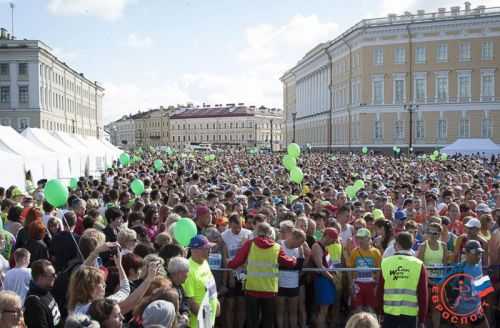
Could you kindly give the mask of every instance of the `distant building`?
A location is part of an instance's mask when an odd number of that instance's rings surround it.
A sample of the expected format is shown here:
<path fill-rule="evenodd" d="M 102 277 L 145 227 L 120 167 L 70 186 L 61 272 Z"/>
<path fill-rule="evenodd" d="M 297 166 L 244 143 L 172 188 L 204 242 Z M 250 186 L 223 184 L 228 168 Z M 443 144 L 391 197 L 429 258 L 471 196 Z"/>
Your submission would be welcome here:
<path fill-rule="evenodd" d="M 280 109 L 250 106 L 240 103 L 238 104 L 214 105 L 215 106 L 205 105 L 196 107 L 192 106 L 180 108 L 170 117 L 170 144 L 179 148 L 192 144 L 206 143 L 216 145 L 227 145 L 256 146 L 270 148 L 272 142 L 274 150 L 280 150 L 283 142 L 281 132 L 283 121 L 282 113 Z"/>
<path fill-rule="evenodd" d="M 14 40 L 3 27 L 0 31 L 0 125 L 11 126 L 19 132 L 28 127 L 42 128 L 51 131 L 58 131 L 77 134 L 84 136 L 103 138 L 102 100 L 104 95 L 104 89 L 96 82 L 88 79 L 55 56 L 49 46 L 38 40 Z"/>
<path fill-rule="evenodd" d="M 408 149 L 412 145 L 415 150 L 429 150 L 452 143 L 458 138 L 491 138 L 495 143 L 500 143 L 500 8 L 472 7 L 467 1 L 464 7 L 439 8 L 436 12 L 426 13 L 423 9 L 413 13 L 407 12 L 402 15 L 390 14 L 386 17 L 362 20 L 334 39 L 320 44 L 311 50 L 281 77 L 284 93 L 283 97 L 286 122 L 286 140 L 321 148 L 342 149 L 360 148 L 367 146 L 371 149 L 390 149 L 395 145 Z"/>

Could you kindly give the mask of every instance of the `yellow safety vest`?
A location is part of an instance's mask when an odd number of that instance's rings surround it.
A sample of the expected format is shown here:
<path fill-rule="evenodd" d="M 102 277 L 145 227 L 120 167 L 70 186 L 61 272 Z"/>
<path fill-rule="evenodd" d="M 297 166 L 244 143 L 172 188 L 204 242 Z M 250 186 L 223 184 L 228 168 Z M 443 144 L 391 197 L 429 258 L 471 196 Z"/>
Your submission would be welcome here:
<path fill-rule="evenodd" d="M 278 255 L 281 247 L 276 243 L 271 247 L 264 249 L 258 247 L 252 242 L 247 260 L 245 290 L 261 292 L 271 292 L 275 293 L 278 292 L 278 281 L 279 277 L 278 260 Z"/>
<path fill-rule="evenodd" d="M 382 272 L 384 280 L 384 294 L 383 298 L 384 306 L 384 313 L 396 316 L 402 315 L 411 316 L 417 316 L 418 311 L 417 288 L 420 275 L 423 265 L 422 261 L 413 256 L 401 255 L 397 254 L 383 259 L 381 265 Z"/>

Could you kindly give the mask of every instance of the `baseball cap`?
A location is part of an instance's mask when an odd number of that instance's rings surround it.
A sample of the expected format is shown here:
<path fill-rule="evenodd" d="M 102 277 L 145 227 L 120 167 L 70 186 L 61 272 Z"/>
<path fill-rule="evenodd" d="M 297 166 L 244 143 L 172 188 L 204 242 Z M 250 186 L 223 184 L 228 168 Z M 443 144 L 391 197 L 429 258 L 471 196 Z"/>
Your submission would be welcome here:
<path fill-rule="evenodd" d="M 293 206 L 293 211 L 298 214 L 303 213 L 304 213 L 305 209 L 304 204 L 301 202 L 296 202 Z"/>
<path fill-rule="evenodd" d="M 217 225 L 224 225 L 229 223 L 229 221 L 227 217 L 221 217 L 217 219 L 215 223 Z"/>
<path fill-rule="evenodd" d="M 209 241 L 204 235 L 199 234 L 194 237 L 191 240 L 188 246 L 188 248 L 195 249 L 208 249 L 215 246 L 215 244 L 210 242 Z"/>
<path fill-rule="evenodd" d="M 475 212 L 477 213 L 481 212 L 482 213 L 491 213 L 492 211 L 492 209 L 486 204 L 485 203 L 481 203 L 476 207 Z"/>
<path fill-rule="evenodd" d="M 475 218 L 470 218 L 465 225 L 465 227 L 470 228 L 475 228 L 479 229 L 481 228 L 481 224 L 479 220 Z"/>
<path fill-rule="evenodd" d="M 356 233 L 356 237 L 364 238 L 365 237 L 371 237 L 371 231 L 366 228 L 359 228 Z"/>
<path fill-rule="evenodd" d="M 338 239 L 338 230 L 334 228 L 329 227 L 324 230 L 323 235 L 326 236 L 331 239 L 336 240 Z"/>
<path fill-rule="evenodd" d="M 394 216 L 396 220 L 398 220 L 402 221 L 406 219 L 407 219 L 407 211 L 405 210 L 399 210 L 395 212 L 395 216 Z"/>
<path fill-rule="evenodd" d="M 23 192 L 20 188 L 16 187 L 12 190 L 11 197 L 12 198 L 13 198 L 21 196 L 25 196 L 27 194 Z"/>
<path fill-rule="evenodd" d="M 383 210 L 378 209 L 374 209 L 372 212 L 372 214 L 374 218 L 375 221 L 382 219 L 385 219 L 385 217 L 382 211 Z"/>
<path fill-rule="evenodd" d="M 465 251 L 468 252 L 475 254 L 478 253 L 483 253 L 484 251 L 479 241 L 475 240 L 469 240 L 465 245 Z"/>

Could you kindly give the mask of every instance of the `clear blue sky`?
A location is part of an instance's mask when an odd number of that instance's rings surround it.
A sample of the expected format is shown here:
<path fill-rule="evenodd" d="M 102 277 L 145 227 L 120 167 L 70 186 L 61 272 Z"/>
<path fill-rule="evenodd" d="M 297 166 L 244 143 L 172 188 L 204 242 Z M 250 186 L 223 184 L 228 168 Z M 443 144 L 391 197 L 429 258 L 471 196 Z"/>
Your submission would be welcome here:
<path fill-rule="evenodd" d="M 399 13 L 421 9 L 434 12 L 438 7 L 463 6 L 463 1 L 439 0 L 355 0 L 349 1 L 327 0 L 98 0 L 15 0 L 15 34 L 17 38 L 38 39 L 49 45 L 59 57 L 91 79 L 101 82 L 106 89 L 104 116 L 106 122 L 129 113 L 156 107 L 188 102 L 213 104 L 235 102 L 276 107 L 282 107 L 282 89 L 279 77 L 317 43 L 331 39 L 363 18 L 380 17 L 392 12 Z M 0 25 L 10 29 L 10 9 L 7 0 L 0 0 Z M 500 5 L 500 0 L 471 1 L 473 7 L 482 4 L 489 6 Z"/>

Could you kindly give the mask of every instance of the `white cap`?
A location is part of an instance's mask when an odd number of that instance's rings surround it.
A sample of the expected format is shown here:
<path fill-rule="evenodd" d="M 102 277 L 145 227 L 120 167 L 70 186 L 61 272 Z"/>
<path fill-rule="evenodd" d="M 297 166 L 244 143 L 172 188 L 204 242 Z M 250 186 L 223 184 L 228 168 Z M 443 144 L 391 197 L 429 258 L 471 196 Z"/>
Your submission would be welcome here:
<path fill-rule="evenodd" d="M 491 213 L 492 211 L 490 207 L 486 204 L 485 203 L 481 203 L 476 207 L 475 212 L 487 213 Z"/>
<path fill-rule="evenodd" d="M 470 228 L 476 228 L 480 229 L 481 228 L 481 224 L 479 220 L 475 218 L 470 218 L 465 225 L 465 227 Z"/>

